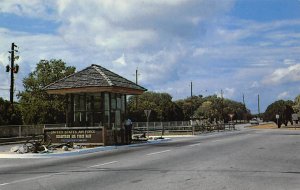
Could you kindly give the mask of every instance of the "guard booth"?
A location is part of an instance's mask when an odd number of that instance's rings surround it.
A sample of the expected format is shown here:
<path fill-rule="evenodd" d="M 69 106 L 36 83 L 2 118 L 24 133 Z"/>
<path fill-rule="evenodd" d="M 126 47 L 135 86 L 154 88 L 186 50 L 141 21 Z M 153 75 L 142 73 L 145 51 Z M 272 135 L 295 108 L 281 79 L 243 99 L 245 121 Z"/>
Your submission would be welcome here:
<path fill-rule="evenodd" d="M 124 122 L 127 118 L 126 105 L 126 95 L 139 95 L 146 91 L 147 89 L 132 82 L 98 65 L 94 64 L 82 70 L 46 86 L 45 89 L 48 94 L 62 95 L 66 96 L 66 104 L 67 108 L 66 113 L 66 128 L 45 128 L 45 133 L 51 136 L 52 142 L 57 143 L 72 142 L 80 144 L 99 145 L 128 144 L 124 139 L 129 139 L 124 137 Z"/>

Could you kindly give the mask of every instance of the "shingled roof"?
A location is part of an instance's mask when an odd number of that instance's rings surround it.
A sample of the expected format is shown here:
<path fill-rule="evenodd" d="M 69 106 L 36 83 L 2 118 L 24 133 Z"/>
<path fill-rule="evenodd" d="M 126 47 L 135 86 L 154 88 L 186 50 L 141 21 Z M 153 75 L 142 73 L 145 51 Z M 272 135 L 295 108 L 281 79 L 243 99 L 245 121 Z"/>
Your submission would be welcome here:
<path fill-rule="evenodd" d="M 126 94 L 140 94 L 148 90 L 143 87 L 136 84 L 124 78 L 117 74 L 112 72 L 105 68 L 98 65 L 92 64 L 92 65 L 80 71 L 66 77 L 48 85 L 44 88 L 48 93 L 53 94 L 64 94 L 68 93 L 89 92 L 98 92 L 105 91 L 114 92 L 118 92 Z"/>

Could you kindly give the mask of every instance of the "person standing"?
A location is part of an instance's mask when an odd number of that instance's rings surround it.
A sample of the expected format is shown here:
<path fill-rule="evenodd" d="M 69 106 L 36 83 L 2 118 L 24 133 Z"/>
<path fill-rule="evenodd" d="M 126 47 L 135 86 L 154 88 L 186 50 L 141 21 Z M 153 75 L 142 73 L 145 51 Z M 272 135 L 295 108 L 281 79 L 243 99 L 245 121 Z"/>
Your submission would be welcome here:
<path fill-rule="evenodd" d="M 132 121 L 129 119 L 128 118 L 125 122 L 125 142 L 126 144 L 130 144 L 132 139 Z"/>

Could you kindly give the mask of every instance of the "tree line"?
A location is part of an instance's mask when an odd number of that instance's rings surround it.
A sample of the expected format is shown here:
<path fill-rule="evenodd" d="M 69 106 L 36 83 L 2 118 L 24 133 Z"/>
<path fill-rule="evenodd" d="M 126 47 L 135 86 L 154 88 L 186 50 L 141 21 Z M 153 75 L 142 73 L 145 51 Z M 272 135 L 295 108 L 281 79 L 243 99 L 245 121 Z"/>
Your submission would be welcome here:
<path fill-rule="evenodd" d="M 205 119 L 211 121 L 223 121 L 227 122 L 231 119 L 229 115 L 232 114 L 234 120 L 246 120 L 251 118 L 250 111 L 246 108 L 244 104 L 231 100 L 219 97 L 215 95 L 204 97 L 202 95 L 189 97 L 188 98 L 175 101 L 172 101 L 172 95 L 165 93 L 150 92 L 146 92 L 137 97 L 133 96 L 130 97 L 128 103 L 128 115 L 132 120 L 137 121 L 146 121 L 146 117 L 143 110 L 152 110 L 150 117 L 150 121 L 178 121 L 196 119 Z"/>
<path fill-rule="evenodd" d="M 50 60 L 42 60 L 37 63 L 35 70 L 22 80 L 23 84 L 24 90 L 17 94 L 19 101 L 14 104 L 14 108 L 12 108 L 9 101 L 0 98 L 0 125 L 26 124 L 65 123 L 66 100 L 64 96 L 54 95 L 47 94 L 43 88 L 47 85 L 71 74 L 75 73 L 76 67 L 66 66 L 65 62 L 61 60 L 52 59 Z M 244 104 L 214 95 L 204 97 L 203 95 L 189 97 L 184 99 L 173 101 L 171 95 L 167 93 L 150 92 L 137 96 L 130 96 L 127 101 L 127 115 L 134 121 L 146 121 L 144 110 L 152 110 L 150 117 L 150 121 L 174 121 L 189 120 L 193 118 L 200 119 L 205 119 L 211 121 L 223 121 L 227 122 L 231 119 L 229 115 L 233 115 L 233 120 L 249 120 L 252 116 L 250 112 Z M 289 113 L 300 112 L 300 96 L 298 96 L 295 101 L 284 101 L 282 100 L 275 102 L 268 107 L 264 115 L 264 119 L 273 121 L 276 114 L 280 114 L 280 122 L 284 123 L 290 118 Z"/>

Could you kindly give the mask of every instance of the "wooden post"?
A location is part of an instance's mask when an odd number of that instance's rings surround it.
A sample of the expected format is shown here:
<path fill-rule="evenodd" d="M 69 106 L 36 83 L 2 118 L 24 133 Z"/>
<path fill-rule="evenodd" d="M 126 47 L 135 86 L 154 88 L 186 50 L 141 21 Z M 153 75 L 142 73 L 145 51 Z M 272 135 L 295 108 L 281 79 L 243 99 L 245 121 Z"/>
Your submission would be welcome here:
<path fill-rule="evenodd" d="M 193 124 L 192 127 L 192 135 L 195 135 L 195 129 Z"/>
<path fill-rule="evenodd" d="M 107 145 L 106 138 L 106 129 L 103 125 L 102 129 L 102 133 L 103 145 L 106 146 Z"/>
<path fill-rule="evenodd" d="M 19 137 L 22 137 L 22 127 L 23 126 L 19 125 Z"/>

